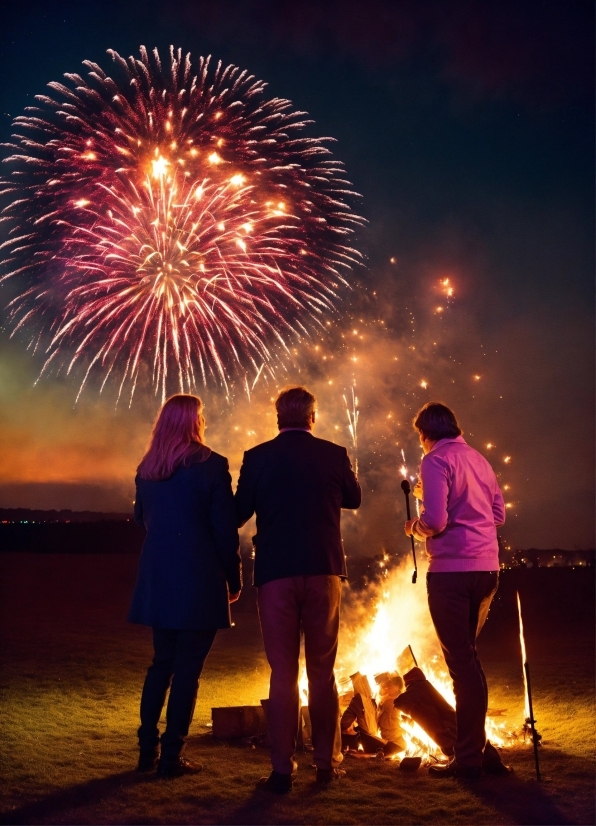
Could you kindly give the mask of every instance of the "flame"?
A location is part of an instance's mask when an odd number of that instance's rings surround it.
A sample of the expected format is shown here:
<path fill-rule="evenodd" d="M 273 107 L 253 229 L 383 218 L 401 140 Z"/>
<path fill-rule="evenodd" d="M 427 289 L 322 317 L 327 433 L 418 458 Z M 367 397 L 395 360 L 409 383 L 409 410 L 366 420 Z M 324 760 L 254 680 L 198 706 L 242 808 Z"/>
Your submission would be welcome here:
<path fill-rule="evenodd" d="M 456 706 L 452 682 L 446 669 L 428 610 L 425 589 L 413 586 L 408 562 L 388 572 L 377 591 L 372 610 L 360 600 L 351 604 L 348 595 L 340 636 L 340 646 L 336 671 L 339 682 L 345 684 L 349 675 L 357 671 L 367 676 L 371 686 L 375 686 L 374 675 L 386 671 L 395 671 L 399 654 L 410 644 L 427 679 L 451 705 Z M 440 749 L 416 722 L 402 713 L 401 723 L 407 750 L 394 755 L 395 759 L 405 756 L 420 756 L 424 759 L 445 759 Z M 502 746 L 508 744 L 505 723 L 497 724 L 489 717 L 486 722 L 487 735 L 494 745 Z M 420 566 L 422 575 L 427 563 L 423 560 Z"/>

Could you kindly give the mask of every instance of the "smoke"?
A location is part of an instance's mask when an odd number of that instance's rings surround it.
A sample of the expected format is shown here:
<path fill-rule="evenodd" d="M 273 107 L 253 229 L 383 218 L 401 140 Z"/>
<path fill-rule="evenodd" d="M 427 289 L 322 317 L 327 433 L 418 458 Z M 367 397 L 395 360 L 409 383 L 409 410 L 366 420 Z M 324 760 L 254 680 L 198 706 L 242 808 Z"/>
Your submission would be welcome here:
<path fill-rule="evenodd" d="M 420 406 L 431 399 L 444 401 L 456 411 L 468 443 L 485 454 L 495 469 L 509 505 L 505 538 L 519 547 L 589 544 L 586 516 L 591 482 L 590 451 L 585 452 L 584 463 L 569 460 L 570 441 L 553 438 L 555 430 L 564 433 L 591 384 L 581 378 L 585 372 L 581 356 L 587 343 L 577 318 L 558 317 L 559 328 L 578 354 L 576 359 L 552 348 L 541 333 L 550 323 L 549 318 L 515 318 L 504 329 L 492 332 L 477 321 L 478 293 L 472 295 L 463 274 L 438 268 L 404 272 L 398 264 L 387 262 L 386 271 L 355 284 L 349 305 L 341 317 L 325 318 L 319 333 L 294 344 L 274 378 L 263 370 L 252 388 L 256 373 L 232 385 L 229 395 L 213 387 L 197 388 L 205 403 L 207 423 L 206 439 L 212 448 L 228 458 L 235 483 L 245 450 L 277 435 L 274 398 L 287 384 L 306 384 L 319 400 L 315 435 L 345 445 L 355 459 L 344 401 L 354 383 L 359 405 L 357 460 L 364 501 L 358 512 L 344 512 L 342 528 L 348 559 L 385 553 L 400 557 L 410 553 L 403 531 L 404 501 L 400 486 L 403 449 L 410 477 L 415 475 L 422 454 L 410 422 Z M 77 507 L 93 510 L 129 511 L 134 494 L 134 474 L 147 443 L 160 403 L 148 386 L 131 407 L 115 406 L 115 395 L 90 388 L 75 406 L 76 379 L 34 382 L 36 365 L 15 347 L 4 345 L 0 357 L 2 434 L 0 438 L 0 506 L 71 508 L 75 486 Z M 556 502 L 563 489 L 574 489 L 562 512 Z M 246 542 L 255 529 L 250 523 L 242 534 Z M 553 385 L 562 389 L 554 398 Z M 576 532 L 570 539 L 569 524 Z"/>

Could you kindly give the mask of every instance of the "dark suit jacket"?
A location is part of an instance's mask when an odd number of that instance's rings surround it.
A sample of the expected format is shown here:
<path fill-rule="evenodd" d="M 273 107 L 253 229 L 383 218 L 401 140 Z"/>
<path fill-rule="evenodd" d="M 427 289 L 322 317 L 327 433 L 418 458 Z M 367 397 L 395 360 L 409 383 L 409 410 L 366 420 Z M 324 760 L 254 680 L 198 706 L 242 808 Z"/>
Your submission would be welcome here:
<path fill-rule="evenodd" d="M 241 589 L 241 567 L 236 516 L 227 459 L 212 451 L 207 460 L 178 468 L 170 478 L 162 481 L 136 480 L 135 520 L 146 528 L 147 532 L 140 560 L 137 580 L 128 620 L 160 628 L 186 630 L 230 627 L 228 592 L 235 593 Z"/>
<path fill-rule="evenodd" d="M 279 434 L 276 438 L 255 447 L 245 453 L 235 497 L 239 524 L 243 525 L 256 511 L 257 529 L 255 549 L 254 584 L 259 586 L 271 580 L 300 575 L 347 575 L 340 529 L 341 508 L 357 509 L 361 501 L 360 486 L 351 466 L 346 449 L 328 441 L 316 438 L 307 431 L 292 430 Z"/>

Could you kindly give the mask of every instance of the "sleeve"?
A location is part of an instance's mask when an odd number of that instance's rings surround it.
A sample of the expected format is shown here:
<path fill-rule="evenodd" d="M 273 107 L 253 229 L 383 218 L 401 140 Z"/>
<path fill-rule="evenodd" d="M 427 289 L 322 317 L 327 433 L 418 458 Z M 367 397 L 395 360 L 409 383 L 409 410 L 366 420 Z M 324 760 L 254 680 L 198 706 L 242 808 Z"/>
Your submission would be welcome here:
<path fill-rule="evenodd" d="M 361 501 L 361 490 L 360 485 L 351 465 L 347 450 L 344 449 L 343 464 L 344 462 L 342 484 L 342 508 L 350 509 L 354 510 L 360 507 Z"/>
<path fill-rule="evenodd" d="M 502 526 L 506 520 L 506 510 L 502 494 L 497 482 L 495 485 L 495 490 L 492 507 L 496 527 Z"/>
<path fill-rule="evenodd" d="M 446 528 L 448 520 L 447 506 L 449 487 L 446 466 L 438 459 L 429 454 L 422 460 L 420 472 L 423 492 L 423 502 L 424 510 L 422 515 L 414 524 L 414 536 L 418 539 L 425 539 L 440 533 Z"/>
<path fill-rule="evenodd" d="M 134 509 L 133 513 L 134 521 L 142 527 L 144 527 L 143 511 L 142 502 L 140 496 L 138 484 L 138 480 L 135 478 L 135 483 L 136 489 L 135 496 Z"/>
<path fill-rule="evenodd" d="M 224 570 L 230 593 L 236 593 L 242 589 L 242 577 L 241 558 L 239 548 L 239 541 L 230 472 L 227 459 L 215 479 L 211 497 L 210 518 L 218 556 Z"/>
<path fill-rule="evenodd" d="M 254 486 L 250 469 L 250 462 L 247 461 L 247 455 L 245 452 L 234 499 L 235 501 L 237 524 L 240 528 L 251 518 L 255 511 L 254 496 Z"/>

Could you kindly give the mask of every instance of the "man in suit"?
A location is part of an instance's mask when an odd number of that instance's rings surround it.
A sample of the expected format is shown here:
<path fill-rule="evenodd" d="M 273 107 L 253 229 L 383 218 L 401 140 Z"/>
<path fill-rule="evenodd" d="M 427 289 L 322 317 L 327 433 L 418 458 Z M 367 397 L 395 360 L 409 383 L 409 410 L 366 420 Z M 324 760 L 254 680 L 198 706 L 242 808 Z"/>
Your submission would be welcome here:
<path fill-rule="evenodd" d="M 316 413 L 316 398 L 305 387 L 290 387 L 280 393 L 275 403 L 279 430 L 277 437 L 245 452 L 235 498 L 240 526 L 256 512 L 254 583 L 258 590 L 258 607 L 266 654 L 272 670 L 268 711 L 271 745 L 272 773 L 260 783 L 266 789 L 280 793 L 289 792 L 297 765 L 294 759 L 299 719 L 299 698 L 298 685 L 300 634 L 304 633 L 314 762 L 317 768 L 317 782 L 326 783 L 346 773 L 338 768 L 342 760 L 338 697 L 333 670 L 337 651 L 341 582 L 347 575 L 340 529 L 341 508 L 357 509 L 361 501 L 361 491 L 345 448 L 312 436 Z"/>

